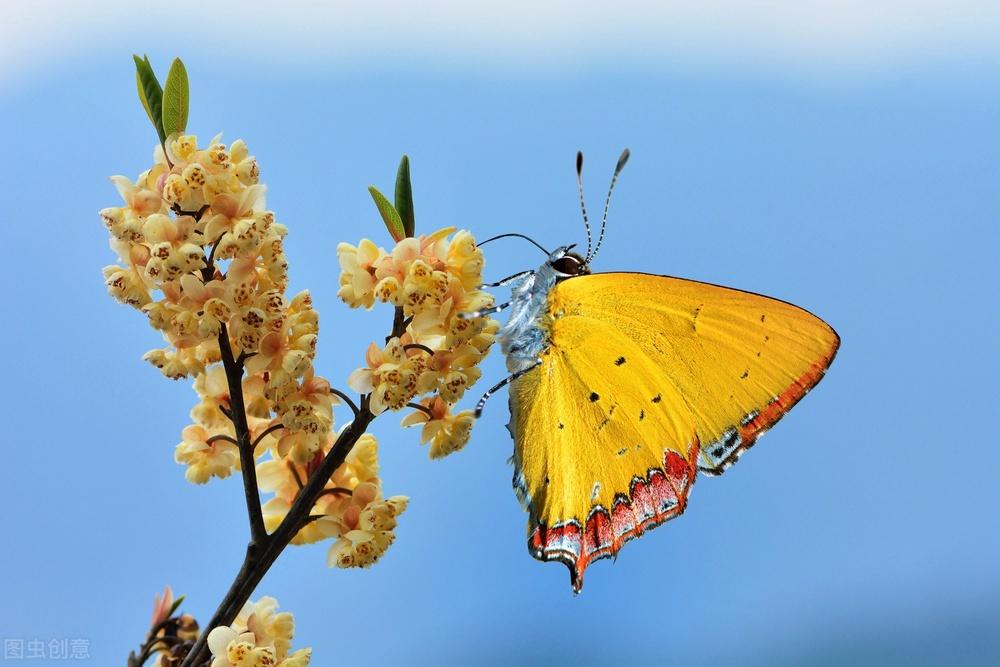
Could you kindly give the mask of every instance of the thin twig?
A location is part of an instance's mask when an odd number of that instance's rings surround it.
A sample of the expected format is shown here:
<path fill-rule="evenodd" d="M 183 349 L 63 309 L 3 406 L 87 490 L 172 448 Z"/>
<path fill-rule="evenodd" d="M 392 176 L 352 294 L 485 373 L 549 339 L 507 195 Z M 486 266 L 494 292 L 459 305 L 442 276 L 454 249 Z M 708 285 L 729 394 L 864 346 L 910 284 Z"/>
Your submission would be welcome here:
<path fill-rule="evenodd" d="M 206 441 L 207 444 L 212 444 L 217 441 L 226 441 L 238 446 L 239 444 L 237 440 L 227 435 L 223 434 L 219 434 L 209 437 Z"/>
<path fill-rule="evenodd" d="M 218 246 L 225 233 L 221 234 L 213 241 L 212 246 L 207 262 L 208 266 L 212 268 L 214 275 L 214 260 Z"/>
<path fill-rule="evenodd" d="M 354 414 L 355 418 L 359 415 L 359 409 L 352 399 L 348 395 L 341 391 L 335 388 L 330 387 L 330 392 L 345 401 L 352 410 Z"/>
<path fill-rule="evenodd" d="M 416 343 L 411 343 L 403 346 L 404 351 L 415 349 L 423 351 L 432 356 L 435 354 L 434 350 L 422 344 Z"/>
<path fill-rule="evenodd" d="M 405 331 L 411 318 L 407 319 L 404 315 L 403 308 L 397 306 L 394 310 L 394 316 L 391 334 L 385 338 L 386 343 L 393 338 L 401 337 Z"/>
<path fill-rule="evenodd" d="M 332 487 L 323 490 L 320 494 L 320 496 L 327 495 L 353 495 L 353 490 L 343 487 Z"/>
<path fill-rule="evenodd" d="M 432 419 L 434 419 L 434 415 L 430 408 L 421 404 L 412 402 L 406 404 L 406 407 L 410 407 L 421 411 L 425 413 Z"/>
<path fill-rule="evenodd" d="M 274 424 L 266 429 L 253 441 L 252 445 L 255 450 L 258 444 L 266 437 L 272 433 L 276 431 L 280 430 L 284 428 L 284 424 L 280 423 Z"/>

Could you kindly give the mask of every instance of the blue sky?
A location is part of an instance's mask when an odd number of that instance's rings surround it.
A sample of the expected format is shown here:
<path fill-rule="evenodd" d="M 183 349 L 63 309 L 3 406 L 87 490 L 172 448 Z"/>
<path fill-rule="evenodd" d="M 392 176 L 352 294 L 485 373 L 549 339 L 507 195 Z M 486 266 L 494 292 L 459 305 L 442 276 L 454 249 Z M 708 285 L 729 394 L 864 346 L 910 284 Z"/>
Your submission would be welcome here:
<path fill-rule="evenodd" d="M 493 401 L 466 451 L 435 463 L 390 416 L 377 422 L 386 492 L 412 496 L 394 547 L 368 571 L 327 570 L 322 546 L 291 549 L 259 587 L 297 615 L 296 646 L 313 646 L 318 665 L 799 665 L 987 665 L 1000 661 L 1000 585 L 995 446 L 997 279 L 1000 77 L 988 42 L 998 31 L 984 4 L 947 11 L 917 2 L 912 16 L 891 3 L 867 15 L 861 6 L 768 15 L 736 31 L 741 4 L 710 3 L 717 13 L 666 14 L 634 2 L 601 23 L 605 11 L 588 5 L 567 20 L 569 6 L 553 5 L 534 24 L 521 4 L 493 19 L 444 4 L 378 22 L 378 9 L 352 11 L 328 36 L 353 35 L 335 48 L 300 5 L 284 17 L 261 12 L 212 23 L 159 10 L 160 28 L 111 10 L 75 24 L 72 6 L 48 3 L 50 30 L 33 14 L 20 15 L 0 73 L 0 110 L 7 160 L 0 170 L 5 205 L 8 374 L 4 488 L 0 634 L 4 638 L 87 638 L 94 664 L 120 664 L 145 631 L 153 593 L 168 583 L 189 596 L 186 610 L 206 620 L 237 569 L 247 534 L 238 480 L 191 487 L 171 457 L 194 397 L 189 385 L 165 380 L 139 357 L 160 342 L 139 315 L 106 297 L 99 269 L 113 260 L 97 210 L 118 200 L 107 175 L 137 173 L 147 166 L 155 137 L 135 97 L 131 53 L 147 51 L 161 74 L 175 54 L 185 58 L 192 84 L 191 131 L 246 140 L 261 164 L 269 205 L 290 229 L 291 290 L 310 288 L 322 317 L 318 369 L 341 386 L 388 324 L 389 314 L 351 312 L 336 299 L 336 243 L 366 236 L 389 243 L 365 187 L 390 189 L 400 154 L 411 156 L 418 232 L 455 224 L 479 235 L 526 231 L 548 246 L 582 240 L 572 160 L 582 148 L 590 207 L 596 210 L 621 147 L 633 152 L 619 185 L 597 270 L 635 270 L 707 280 L 780 297 L 816 312 L 838 329 L 844 344 L 826 380 L 725 477 L 698 481 L 687 513 L 590 569 L 582 596 L 572 597 L 563 565 L 537 563 L 525 552 L 524 517 L 511 492 L 505 399 Z M 487 251 L 487 277 L 493 280 L 542 261 L 532 246 L 508 240 Z M 669 48 L 654 39 L 659 25 L 678 38 Z M 486 379 L 503 377 L 501 359 L 485 365 Z M 399 44 L 409 16 L 412 59 Z M 211 49 L 211 31 L 226 35 L 223 48 Z M 449 34 L 433 17 L 453 16 Z M 272 21 L 274 43 L 258 28 Z"/>

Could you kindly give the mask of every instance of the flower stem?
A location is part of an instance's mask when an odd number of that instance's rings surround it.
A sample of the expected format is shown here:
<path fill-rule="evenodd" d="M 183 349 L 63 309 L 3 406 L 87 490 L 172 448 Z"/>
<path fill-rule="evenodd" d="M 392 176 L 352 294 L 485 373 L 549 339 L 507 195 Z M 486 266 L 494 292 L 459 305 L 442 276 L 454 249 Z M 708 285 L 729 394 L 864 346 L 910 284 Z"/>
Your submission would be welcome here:
<path fill-rule="evenodd" d="M 345 393 L 335 388 L 331 387 L 330 392 L 335 395 L 341 398 L 351 408 L 353 412 L 355 417 L 357 417 L 359 413 L 359 409 L 352 399 Z"/>
<path fill-rule="evenodd" d="M 428 407 L 418 403 L 412 402 L 407 403 L 406 407 L 414 408 L 427 414 L 430 419 L 434 419 L 434 414 Z"/>
<path fill-rule="evenodd" d="M 263 520 L 255 468 L 254 450 L 247 419 L 242 386 L 243 366 L 234 359 L 227 328 L 223 323 L 218 336 L 218 342 L 228 385 L 232 420 L 235 428 L 251 534 L 249 549 L 254 550 L 262 547 L 267 540 L 267 533 Z"/>
<path fill-rule="evenodd" d="M 264 438 L 273 433 L 284 428 L 283 424 L 279 422 L 270 426 L 265 430 L 254 440 L 252 444 L 255 450 L 257 446 Z"/>

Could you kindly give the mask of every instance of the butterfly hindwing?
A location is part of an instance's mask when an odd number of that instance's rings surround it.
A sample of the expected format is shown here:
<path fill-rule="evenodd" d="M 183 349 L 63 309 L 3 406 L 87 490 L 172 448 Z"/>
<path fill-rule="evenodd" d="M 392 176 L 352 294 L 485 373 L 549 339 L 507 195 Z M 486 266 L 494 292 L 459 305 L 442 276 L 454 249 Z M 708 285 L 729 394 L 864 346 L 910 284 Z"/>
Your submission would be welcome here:
<path fill-rule="evenodd" d="M 609 273 L 574 277 L 559 282 L 548 295 L 549 348 L 543 353 L 541 365 L 515 382 L 511 393 L 512 429 L 515 440 L 515 485 L 529 509 L 529 547 L 537 558 L 567 563 L 577 589 L 588 562 L 615 554 L 626 541 L 682 512 L 697 467 L 714 475 L 722 472 L 820 379 L 836 351 L 840 339 L 822 320 L 795 306 L 755 294 L 677 278 L 631 273 Z"/>

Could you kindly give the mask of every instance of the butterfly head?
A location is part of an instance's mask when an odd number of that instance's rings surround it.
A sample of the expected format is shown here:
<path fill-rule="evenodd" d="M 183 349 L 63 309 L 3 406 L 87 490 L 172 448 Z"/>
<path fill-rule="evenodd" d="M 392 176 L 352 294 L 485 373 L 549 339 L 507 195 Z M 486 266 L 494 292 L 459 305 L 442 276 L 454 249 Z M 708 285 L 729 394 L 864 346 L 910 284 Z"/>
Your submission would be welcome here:
<path fill-rule="evenodd" d="M 547 263 L 556 273 L 558 277 L 563 278 L 590 274 L 590 268 L 585 258 L 581 255 L 571 250 L 575 245 L 560 247 L 550 254 Z"/>

